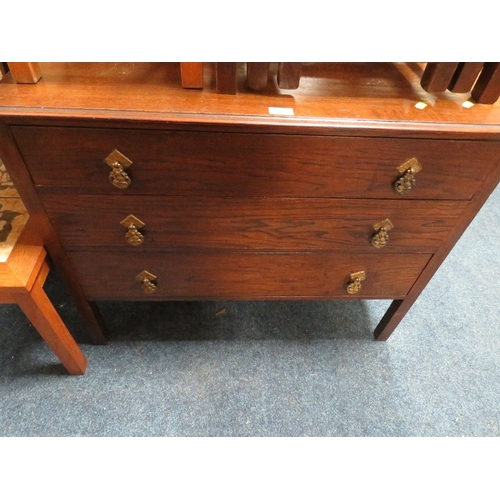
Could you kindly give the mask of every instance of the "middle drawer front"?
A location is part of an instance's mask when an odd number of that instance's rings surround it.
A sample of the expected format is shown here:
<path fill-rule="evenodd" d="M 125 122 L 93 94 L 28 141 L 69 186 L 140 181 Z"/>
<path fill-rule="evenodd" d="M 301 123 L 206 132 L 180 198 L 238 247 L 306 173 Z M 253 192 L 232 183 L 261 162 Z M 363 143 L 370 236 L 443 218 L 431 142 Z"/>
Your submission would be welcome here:
<path fill-rule="evenodd" d="M 69 256 L 85 293 L 89 299 L 106 299 L 153 300 L 157 299 L 202 300 L 232 299 L 237 300 L 282 298 L 321 299 L 341 298 L 398 299 L 404 298 L 423 269 L 431 256 L 427 254 L 404 255 L 396 254 L 381 256 L 362 254 L 341 254 L 329 252 L 303 253 L 233 253 L 219 252 L 155 253 L 133 254 L 122 252 L 69 252 Z M 365 272 L 365 278 L 361 283 L 361 291 L 352 295 L 347 293 L 347 287 L 352 280 L 351 273 Z M 154 293 L 145 293 L 142 280 L 137 278 L 145 271 L 152 274 L 149 279 L 155 288 Z"/>
<path fill-rule="evenodd" d="M 214 249 L 288 251 L 319 250 L 334 250 L 358 252 L 434 252 L 447 236 L 465 207 L 467 202 L 384 200 L 305 199 L 259 199 L 116 196 L 94 195 L 42 195 L 42 199 L 49 216 L 65 247 L 71 249 L 86 247 L 117 248 L 134 251 Z M 145 224 L 139 230 L 145 239 L 139 247 L 131 245 L 127 226 L 120 223 L 131 214 Z M 389 240 L 383 248 L 372 246 L 372 238 L 377 232 L 373 226 L 388 218 L 394 227 L 388 231 Z"/>

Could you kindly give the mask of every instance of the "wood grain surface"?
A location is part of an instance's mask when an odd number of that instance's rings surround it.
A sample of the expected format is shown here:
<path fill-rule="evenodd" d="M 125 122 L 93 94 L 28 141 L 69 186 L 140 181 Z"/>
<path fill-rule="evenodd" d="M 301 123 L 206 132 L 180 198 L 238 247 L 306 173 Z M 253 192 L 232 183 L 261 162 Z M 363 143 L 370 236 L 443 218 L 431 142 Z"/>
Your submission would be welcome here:
<path fill-rule="evenodd" d="M 33 62 L 9 62 L 8 65 L 11 74 L 17 83 L 26 84 L 33 84 L 37 82 L 42 76 L 40 67 L 39 63 Z"/>
<path fill-rule="evenodd" d="M 36 278 L 35 282 L 29 293 L 19 294 L 15 301 L 26 315 L 41 336 L 59 359 L 70 375 L 84 375 L 88 364 L 87 359 L 68 330 L 51 301 L 42 288 L 49 270 L 48 264 L 44 262 L 42 267 Z"/>
<path fill-rule="evenodd" d="M 354 255 L 334 253 L 218 253 L 152 253 L 132 254 L 124 252 L 70 252 L 69 255 L 89 299 L 121 299 L 140 300 L 183 299 L 198 300 L 234 299 L 241 300 L 284 298 L 400 298 L 404 297 L 430 258 L 428 254 L 418 254 L 411 256 L 396 254 L 382 256 L 358 254 Z M 136 276 L 145 269 L 157 276 L 157 292 L 150 295 L 143 292 Z M 356 295 L 349 295 L 346 290 L 352 272 L 366 271 L 367 278 L 362 284 L 362 292 Z"/>
<path fill-rule="evenodd" d="M 486 104 L 493 104 L 500 98 L 500 63 L 496 62 L 489 62 L 484 64 L 484 67 L 472 91 L 472 98 L 479 103 Z"/>
<path fill-rule="evenodd" d="M 401 135 L 408 133 L 430 137 L 463 135 L 471 138 L 482 132 L 499 134 L 500 106 L 475 106 L 469 109 L 462 108 L 461 103 L 468 97 L 458 94 L 448 93 L 437 100 L 420 87 L 423 65 L 416 63 L 302 63 L 301 82 L 299 89 L 264 94 L 240 92 L 230 97 L 207 87 L 201 92 L 192 92 L 181 87 L 180 63 L 39 63 L 44 77 L 35 85 L 16 85 L 7 75 L 0 83 L 0 115 L 6 117 L 58 117 L 66 119 L 87 118 L 94 123 L 105 122 L 110 119 L 134 121 L 134 128 L 140 127 L 142 121 L 155 121 L 162 124 L 217 124 L 244 125 L 301 129 L 306 133 L 311 130 L 355 128 L 357 135 L 367 132 L 374 134 L 379 130 L 391 130 L 391 134 Z M 268 115 L 271 107 L 291 107 L 294 111 L 294 118 Z M 423 109 L 414 107 L 420 100 L 428 105 Z M 269 77 L 276 78 L 276 72 Z"/>
<path fill-rule="evenodd" d="M 460 93 L 466 93 L 471 91 L 476 80 L 483 67 L 484 63 L 480 62 L 461 62 L 458 66 L 448 86 L 448 89 L 453 92 Z"/>
<path fill-rule="evenodd" d="M 218 93 L 216 86 L 196 93 L 182 88 L 179 63 L 48 63 L 40 65 L 44 76 L 35 86 L 15 85 L 9 74 L 0 83 L 0 153 L 13 177 L 51 255 L 67 279 L 96 341 L 104 340 L 93 299 L 159 300 L 316 298 L 325 299 L 393 298 L 394 302 L 376 330 L 375 337 L 384 341 L 404 316 L 500 179 L 500 106 L 477 103 L 471 108 L 461 106 L 469 96 L 446 91 L 437 98 L 420 87 L 424 66 L 419 63 L 303 63 L 298 90 L 277 87 L 277 65 L 270 64 L 267 87 L 260 92 Z M 109 168 L 103 160 L 115 147 L 134 162 L 127 171 L 133 182 L 127 190 L 118 190 L 108 182 Z M 402 197 L 393 190 L 399 164 L 415 156 L 422 166 L 413 189 Z M 145 244 L 132 248 L 125 246 L 124 231 L 119 222 L 132 212 L 144 221 Z M 395 223 L 387 247 L 377 250 L 368 245 L 372 226 L 387 216 Z M 135 276 L 144 269 L 157 275 L 157 294 L 144 295 Z M 350 272 L 365 271 L 368 276 L 359 295 L 345 293 Z M 293 116 L 271 115 L 270 107 L 292 108 Z M 207 78 L 215 75 L 215 65 L 207 64 Z M 488 88 L 476 90 L 488 98 Z"/>
<path fill-rule="evenodd" d="M 36 222 L 32 219 L 28 219 L 26 224 L 11 252 L 8 258 L 5 262 L 0 262 L 0 295 L 21 293 L 22 294 L 31 290 L 46 256 L 47 252 L 42 245 L 42 241 L 36 230 Z"/>
<path fill-rule="evenodd" d="M 216 62 L 216 88 L 218 93 L 229 94 L 237 94 L 237 64 L 234 62 Z"/>
<path fill-rule="evenodd" d="M 424 90 L 428 92 L 444 92 L 448 87 L 454 75 L 459 63 L 447 62 L 431 62 L 427 64 L 421 79 L 421 84 Z"/>
<path fill-rule="evenodd" d="M 180 62 L 181 72 L 181 79 L 183 88 L 199 89 L 203 88 L 203 62 Z"/>
<path fill-rule="evenodd" d="M 300 78 L 302 66 L 302 63 L 292 62 L 279 62 L 278 77 L 278 85 L 280 89 L 297 89 L 300 84 Z"/>
<path fill-rule="evenodd" d="M 31 176 L 26 166 L 9 128 L 4 124 L 0 122 L 0 153 L 3 161 L 30 216 L 28 223 L 34 224 L 34 229 L 29 234 L 38 239 L 38 244 L 44 245 L 53 261 L 61 272 L 63 278 L 72 294 L 73 299 L 86 325 L 93 342 L 97 344 L 103 344 L 107 343 L 105 327 L 97 307 L 86 300 L 80 284 L 62 247 L 58 236 L 52 226 L 34 187 Z"/>
<path fill-rule="evenodd" d="M 45 207 L 65 247 L 71 249 L 82 247 L 115 248 L 137 252 L 157 250 L 217 249 L 236 250 L 336 250 L 367 253 L 434 252 L 447 236 L 467 204 L 463 202 L 436 202 L 397 200 L 267 199 L 253 199 L 138 196 L 72 195 L 51 195 L 41 196 Z M 136 248 L 125 240 L 126 229 L 119 222 L 131 213 L 146 224 L 141 230 L 145 242 Z M 389 242 L 382 250 L 371 246 L 371 239 L 375 232 L 372 226 L 388 217 L 395 226 L 389 233 Z"/>
<path fill-rule="evenodd" d="M 287 196 L 310 197 L 401 198 L 392 187 L 400 174 L 397 169 L 407 158 L 416 157 L 424 168 L 417 175 L 416 187 L 403 196 L 409 199 L 445 199 L 468 200 L 480 186 L 485 175 L 500 163 L 496 144 L 491 142 L 467 141 L 419 140 L 383 138 L 335 137 L 259 134 L 211 133 L 139 130 L 45 127 L 13 127 L 13 132 L 35 183 L 39 186 L 72 188 L 75 192 L 118 194 L 163 194 L 192 196 L 198 194 L 257 197 L 278 197 Z M 134 163 L 127 171 L 133 181 L 127 190 L 116 189 L 108 180 L 110 169 L 103 161 L 115 147 Z"/>
<path fill-rule="evenodd" d="M 247 62 L 247 83 L 248 87 L 255 90 L 259 90 L 265 88 L 267 85 L 269 76 L 269 72 L 270 62 Z"/>

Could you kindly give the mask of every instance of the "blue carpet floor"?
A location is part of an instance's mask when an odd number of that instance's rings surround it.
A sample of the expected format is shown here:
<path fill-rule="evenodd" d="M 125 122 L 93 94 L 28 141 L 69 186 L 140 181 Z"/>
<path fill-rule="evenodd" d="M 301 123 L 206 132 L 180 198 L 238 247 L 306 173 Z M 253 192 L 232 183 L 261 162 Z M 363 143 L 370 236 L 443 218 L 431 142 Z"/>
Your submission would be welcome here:
<path fill-rule="evenodd" d="M 112 334 L 108 346 L 90 345 L 77 315 L 55 271 L 51 272 L 46 289 L 90 361 L 86 376 L 69 377 L 16 305 L 1 305 L 0 332 L 0 436 L 500 436 L 500 191 L 498 187 L 391 338 L 385 343 L 372 341 L 372 331 L 390 302 L 385 301 L 341 302 L 267 302 L 99 303 L 102 312 Z"/>

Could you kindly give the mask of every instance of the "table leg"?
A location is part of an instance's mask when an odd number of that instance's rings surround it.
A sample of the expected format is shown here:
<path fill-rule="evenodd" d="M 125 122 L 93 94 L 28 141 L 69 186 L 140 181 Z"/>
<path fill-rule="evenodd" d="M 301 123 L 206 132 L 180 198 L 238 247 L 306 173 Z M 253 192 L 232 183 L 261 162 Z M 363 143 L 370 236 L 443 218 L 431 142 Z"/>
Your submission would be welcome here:
<path fill-rule="evenodd" d="M 23 311 L 42 337 L 59 359 L 68 372 L 72 375 L 84 375 L 87 365 L 87 359 L 71 335 L 43 289 L 42 286 L 48 273 L 48 264 L 44 263 L 30 292 L 20 294 L 17 298 L 17 302 Z"/>
<path fill-rule="evenodd" d="M 405 300 L 394 300 L 391 304 L 374 331 L 374 336 L 376 340 L 381 341 L 387 340 L 403 318 L 413 303 L 405 303 Z"/>

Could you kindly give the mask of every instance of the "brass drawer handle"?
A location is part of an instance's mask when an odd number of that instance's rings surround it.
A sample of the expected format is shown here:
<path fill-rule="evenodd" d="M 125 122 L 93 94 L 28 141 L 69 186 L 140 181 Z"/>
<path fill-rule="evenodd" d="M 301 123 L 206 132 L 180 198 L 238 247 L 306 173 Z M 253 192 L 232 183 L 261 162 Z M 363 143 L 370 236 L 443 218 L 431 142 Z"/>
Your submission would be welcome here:
<path fill-rule="evenodd" d="M 371 245 L 377 248 L 381 248 L 385 246 L 388 242 L 389 238 L 388 231 L 395 227 L 389 219 L 385 219 L 378 223 L 373 226 L 374 230 L 378 232 L 372 237 Z"/>
<path fill-rule="evenodd" d="M 136 276 L 136 280 L 141 281 L 141 288 L 145 294 L 151 294 L 155 292 L 158 286 L 152 282 L 158 278 L 148 271 L 144 270 Z"/>
<path fill-rule="evenodd" d="M 414 188 L 416 183 L 415 174 L 422 170 L 422 167 L 418 160 L 414 157 L 407 160 L 401 165 L 397 169 L 402 175 L 398 178 L 394 184 L 394 188 L 397 193 L 402 195 Z"/>
<path fill-rule="evenodd" d="M 133 215 L 131 214 L 119 223 L 128 229 L 125 235 L 126 241 L 131 245 L 136 246 L 141 245 L 144 241 L 144 236 L 139 230 L 146 224 Z"/>
<path fill-rule="evenodd" d="M 112 185 L 120 189 L 125 189 L 129 187 L 131 183 L 131 180 L 129 176 L 125 171 L 132 163 L 132 161 L 126 157 L 115 148 L 108 156 L 105 160 L 106 164 L 112 169 L 108 177 L 109 180 Z"/>
<path fill-rule="evenodd" d="M 350 295 L 357 294 L 361 289 L 361 281 L 363 281 L 366 279 L 366 275 L 365 271 L 362 271 L 350 274 L 350 276 L 351 282 L 348 284 L 347 289 L 348 294 L 352 294 Z"/>

